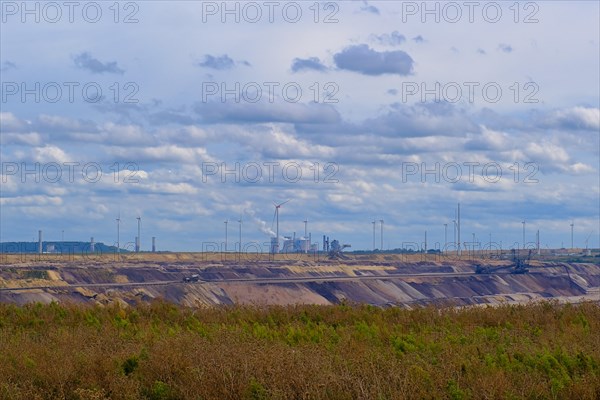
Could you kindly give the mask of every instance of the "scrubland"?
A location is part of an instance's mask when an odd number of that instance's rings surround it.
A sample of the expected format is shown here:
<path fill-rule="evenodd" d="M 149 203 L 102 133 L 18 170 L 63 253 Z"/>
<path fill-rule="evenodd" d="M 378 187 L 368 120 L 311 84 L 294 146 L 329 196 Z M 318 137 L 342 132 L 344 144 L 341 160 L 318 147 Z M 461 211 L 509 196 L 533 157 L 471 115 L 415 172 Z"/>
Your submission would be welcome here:
<path fill-rule="evenodd" d="M 462 309 L 425 307 L 416 309 L 378 308 L 366 305 L 300 306 L 184 308 L 163 301 L 133 307 L 62 304 L 0 305 L 0 399 L 380 399 L 600 399 L 600 304 L 561 305 L 554 303 Z"/>

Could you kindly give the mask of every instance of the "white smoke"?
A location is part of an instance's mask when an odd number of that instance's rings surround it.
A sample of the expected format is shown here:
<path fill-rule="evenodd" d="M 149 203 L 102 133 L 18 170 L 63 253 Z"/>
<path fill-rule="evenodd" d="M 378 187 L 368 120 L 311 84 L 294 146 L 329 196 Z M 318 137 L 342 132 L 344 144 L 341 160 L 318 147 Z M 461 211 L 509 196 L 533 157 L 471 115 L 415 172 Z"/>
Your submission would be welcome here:
<path fill-rule="evenodd" d="M 256 223 L 261 231 L 262 232 L 272 237 L 276 237 L 276 233 L 270 228 L 266 222 L 260 219 L 256 216 L 254 211 L 250 210 L 244 210 L 245 214 L 253 221 Z"/>

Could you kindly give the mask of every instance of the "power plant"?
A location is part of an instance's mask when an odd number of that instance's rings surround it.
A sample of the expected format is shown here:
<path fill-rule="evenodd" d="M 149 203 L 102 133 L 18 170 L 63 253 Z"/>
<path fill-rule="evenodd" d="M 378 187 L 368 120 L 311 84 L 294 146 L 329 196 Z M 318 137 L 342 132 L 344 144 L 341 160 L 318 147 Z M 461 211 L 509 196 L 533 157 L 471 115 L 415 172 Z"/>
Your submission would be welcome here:
<path fill-rule="evenodd" d="M 391 253 L 398 252 L 448 255 L 455 250 L 457 256 L 461 256 L 463 245 L 468 256 L 475 257 L 479 254 L 496 259 L 508 259 L 502 252 L 502 242 L 492 243 L 492 232 L 489 233 L 489 243 L 477 242 L 474 231 L 472 242 L 461 243 L 462 221 L 461 204 L 457 203 L 452 221 L 453 229 L 453 238 L 448 238 L 448 226 L 450 221 L 443 223 L 443 242 L 430 239 L 429 231 L 425 229 L 420 240 L 401 242 L 409 246 L 392 248 Z M 334 244 L 328 235 L 322 235 L 322 243 L 313 243 L 312 234 L 308 229 L 308 217 L 297 221 L 303 223 L 304 235 L 297 236 L 295 231 L 291 234 L 280 234 L 279 218 L 280 208 L 291 200 L 279 203 L 273 202 L 274 210 L 272 228 L 270 230 L 265 222 L 255 217 L 254 212 L 244 210 L 258 226 L 262 232 L 269 235 L 269 242 L 266 249 L 257 242 L 252 242 L 251 248 L 262 252 L 274 254 L 293 253 L 316 253 L 335 254 L 335 258 L 339 258 L 339 252 L 349 246 L 338 241 Z M 581 253 L 573 252 L 574 249 L 555 249 L 552 253 L 542 249 L 540 228 L 535 230 L 535 239 L 528 243 L 526 235 L 527 220 L 523 217 L 519 222 L 521 240 L 511 242 L 503 248 L 524 251 L 531 249 L 536 257 L 543 257 L 547 255 L 578 255 L 590 257 L 595 252 L 589 248 L 589 240 L 594 232 L 589 232 L 583 240 L 586 245 L 580 249 Z M 31 243 L 36 248 L 25 251 L 40 254 L 66 254 L 74 246 L 79 247 L 79 242 L 43 242 L 43 232 L 40 228 L 36 242 Z M 141 252 L 141 217 L 137 215 L 137 234 L 133 242 L 121 243 L 121 228 L 122 219 L 119 211 L 116 220 L 116 241 L 111 252 Z M 372 241 L 374 250 L 378 252 L 389 252 L 390 245 L 384 242 L 384 219 L 375 217 L 372 221 L 373 234 Z M 234 244 L 234 248 L 240 252 L 245 248 L 242 239 L 242 217 L 240 216 L 238 221 L 239 239 Z M 228 226 L 229 220 L 225 220 L 225 242 L 218 248 L 226 252 L 230 250 Z M 85 252 L 94 253 L 99 250 L 93 235 L 87 243 Z M 152 236 L 149 251 L 156 252 L 156 237 Z M 569 221 L 571 238 L 574 247 L 574 221 Z M 101 254 L 107 247 L 103 243 Z M 452 243 L 456 243 L 456 249 L 451 248 Z M 64 237 L 63 229 L 60 237 Z M 527 269 L 519 269 L 522 273 Z M 389 250 L 383 250 L 385 245 Z M 354 252 L 364 251 L 359 249 Z"/>

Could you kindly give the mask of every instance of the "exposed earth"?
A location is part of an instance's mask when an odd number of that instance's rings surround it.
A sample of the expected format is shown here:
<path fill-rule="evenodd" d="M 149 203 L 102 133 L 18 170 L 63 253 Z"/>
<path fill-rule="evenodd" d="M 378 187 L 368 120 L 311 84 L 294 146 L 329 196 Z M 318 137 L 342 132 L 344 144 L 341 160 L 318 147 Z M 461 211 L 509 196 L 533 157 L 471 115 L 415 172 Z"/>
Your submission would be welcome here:
<path fill-rule="evenodd" d="M 330 304 L 344 301 L 366 303 L 381 306 L 399 305 L 407 307 L 432 303 L 459 306 L 533 301 L 552 298 L 565 302 L 600 301 L 600 263 L 592 256 L 590 262 L 530 261 L 528 274 L 511 274 L 512 261 L 508 260 L 474 259 L 436 256 L 378 255 L 363 256 L 350 255 L 348 260 L 328 260 L 325 256 L 297 255 L 273 258 L 266 255 L 247 257 L 231 253 L 226 255 L 195 253 L 142 253 L 91 257 L 31 255 L 3 256 L 0 265 L 0 301 L 20 304 L 34 302 L 84 302 L 106 304 L 116 301 L 131 304 L 161 299 L 188 306 L 205 306 L 240 303 L 249 304 Z M 476 274 L 477 265 L 489 267 L 488 273 Z"/>

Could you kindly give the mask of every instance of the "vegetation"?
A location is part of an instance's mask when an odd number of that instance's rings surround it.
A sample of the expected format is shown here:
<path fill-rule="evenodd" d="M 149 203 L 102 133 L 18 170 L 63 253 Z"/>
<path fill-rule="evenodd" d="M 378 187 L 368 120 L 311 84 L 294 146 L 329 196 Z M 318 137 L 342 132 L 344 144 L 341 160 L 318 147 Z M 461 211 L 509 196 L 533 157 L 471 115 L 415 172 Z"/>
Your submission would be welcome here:
<path fill-rule="evenodd" d="M 552 303 L 492 308 L 438 309 L 431 307 L 409 310 L 397 308 L 382 309 L 364 305 L 270 307 L 266 308 L 241 306 L 193 309 L 160 302 L 136 307 L 39 304 L 23 306 L 0 304 L 0 399 L 366 399 L 440 398 L 445 399 L 600 399 L 600 304 L 563 305 Z"/>

